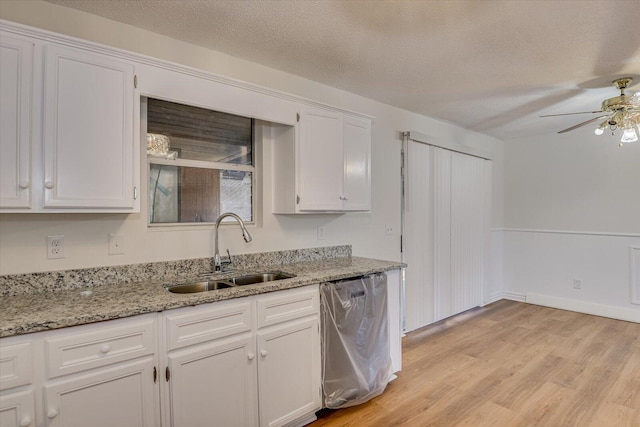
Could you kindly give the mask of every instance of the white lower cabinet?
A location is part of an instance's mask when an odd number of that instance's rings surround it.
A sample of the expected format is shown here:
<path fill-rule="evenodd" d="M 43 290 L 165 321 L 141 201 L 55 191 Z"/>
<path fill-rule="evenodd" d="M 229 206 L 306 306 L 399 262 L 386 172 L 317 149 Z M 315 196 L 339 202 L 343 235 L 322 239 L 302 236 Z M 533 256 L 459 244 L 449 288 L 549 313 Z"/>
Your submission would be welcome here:
<path fill-rule="evenodd" d="M 318 285 L 241 298 L 99 323 L 0 339 L 0 426 L 93 427 L 154 427 L 158 426 L 187 427 L 213 426 L 256 427 L 301 426 L 314 420 L 316 411 L 321 409 L 321 379 Z"/>
<path fill-rule="evenodd" d="M 130 318 L 0 339 L 0 426 L 95 427 L 123 426 L 128 427 L 155 427 L 159 425 L 159 385 L 154 380 L 157 363 L 157 314 L 153 313 Z"/>
<path fill-rule="evenodd" d="M 34 377 L 33 372 L 32 352 L 33 344 L 26 340 L 13 338 L 0 341 L 0 427 L 25 427 L 35 425 Z"/>
<path fill-rule="evenodd" d="M 146 357 L 134 362 L 121 364 L 86 374 L 75 375 L 71 378 L 49 383 L 44 386 L 46 425 L 50 427 L 82 427 L 86 426 L 99 427 L 125 426 L 134 427 L 156 427 L 158 418 L 155 413 L 156 389 L 152 380 L 155 361 L 153 357 Z"/>
<path fill-rule="evenodd" d="M 202 426 L 211 425 L 248 427 L 257 426 L 257 394 L 255 352 L 255 340 L 251 334 L 244 334 L 228 339 L 222 339 L 172 353 L 168 357 L 167 365 L 170 376 L 168 381 L 171 420 L 170 426 Z"/>
<path fill-rule="evenodd" d="M 0 396 L 0 426 L 5 427 L 26 427 L 35 425 L 34 415 L 35 413 L 33 390 L 24 391 Z"/>
<path fill-rule="evenodd" d="M 123 319 L 59 330 L 44 334 L 43 346 L 45 357 L 44 401 L 43 405 L 46 427 L 81 427 L 85 426 L 100 427 L 120 426 L 133 427 L 156 427 L 160 418 L 157 410 L 158 386 L 154 379 L 157 374 L 157 314 L 151 314 L 128 319 Z"/>
<path fill-rule="evenodd" d="M 312 414 L 321 407 L 320 386 L 320 349 L 318 316 L 314 316 L 287 322 L 258 331 L 257 339 L 259 352 L 258 381 L 260 401 L 260 427 L 284 426 L 291 422 Z"/>
<path fill-rule="evenodd" d="M 167 382 L 163 402 L 167 408 L 165 418 L 172 427 L 186 427 L 215 425 L 226 426 L 270 427 L 305 424 L 315 419 L 314 413 L 321 408 L 321 379 L 319 319 L 319 297 L 317 285 L 307 287 L 200 306 L 169 311 L 165 315 L 166 341 L 168 350 L 163 382 Z"/>

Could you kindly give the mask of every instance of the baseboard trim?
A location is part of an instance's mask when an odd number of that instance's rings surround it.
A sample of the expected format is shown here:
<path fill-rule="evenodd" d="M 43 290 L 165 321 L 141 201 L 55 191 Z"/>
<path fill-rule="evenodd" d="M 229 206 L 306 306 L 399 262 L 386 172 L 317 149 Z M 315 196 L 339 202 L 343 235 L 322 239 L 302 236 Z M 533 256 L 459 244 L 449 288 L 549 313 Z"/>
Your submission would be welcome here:
<path fill-rule="evenodd" d="M 604 317 L 632 322 L 636 323 L 640 323 L 640 310 L 633 309 L 570 299 L 532 293 L 527 293 L 525 301 L 527 303 L 549 307 Z"/>
<path fill-rule="evenodd" d="M 301 418 L 293 421 L 284 425 L 286 427 L 302 427 L 313 422 L 317 420 L 317 416 L 313 413 Z"/>
<path fill-rule="evenodd" d="M 524 294 L 513 292 L 509 292 L 505 291 L 503 292 L 502 293 L 502 298 L 505 299 L 521 302 L 527 302 L 526 299 L 526 294 Z"/>
<path fill-rule="evenodd" d="M 511 300 L 521 302 L 526 302 L 526 296 L 527 295 L 513 292 L 501 291 L 497 291 L 490 294 L 488 299 L 481 306 L 485 306 L 503 299 Z"/>
<path fill-rule="evenodd" d="M 500 291 L 498 291 L 490 294 L 488 299 L 487 300 L 483 302 L 482 306 L 485 306 L 505 298 L 504 297 L 504 292 Z"/>

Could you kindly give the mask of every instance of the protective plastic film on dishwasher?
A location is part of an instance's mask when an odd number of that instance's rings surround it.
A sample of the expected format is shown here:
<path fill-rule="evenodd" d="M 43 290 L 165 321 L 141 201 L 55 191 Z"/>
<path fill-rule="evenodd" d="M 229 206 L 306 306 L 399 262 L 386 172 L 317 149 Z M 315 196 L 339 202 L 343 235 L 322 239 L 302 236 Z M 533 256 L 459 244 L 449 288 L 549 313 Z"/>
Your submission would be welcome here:
<path fill-rule="evenodd" d="M 324 404 L 325 408 L 343 408 L 363 403 L 383 392 L 392 374 L 387 317 L 387 302 L 386 275 L 382 273 L 373 275 L 322 284 L 321 289 L 323 337 L 323 382 Z"/>

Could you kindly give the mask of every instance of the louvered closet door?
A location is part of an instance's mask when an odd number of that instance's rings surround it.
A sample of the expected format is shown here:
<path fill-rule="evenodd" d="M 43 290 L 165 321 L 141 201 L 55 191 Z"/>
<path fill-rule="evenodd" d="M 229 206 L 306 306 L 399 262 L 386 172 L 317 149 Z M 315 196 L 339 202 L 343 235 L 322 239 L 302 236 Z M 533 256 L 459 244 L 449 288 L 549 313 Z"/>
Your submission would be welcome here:
<path fill-rule="evenodd" d="M 433 147 L 410 140 L 407 152 L 407 174 L 405 182 L 405 232 L 403 236 L 405 251 L 405 260 L 408 266 L 405 271 L 405 293 L 404 297 L 405 317 L 405 330 L 411 331 L 434 321 L 434 252 L 433 171 Z"/>
<path fill-rule="evenodd" d="M 450 235 L 449 250 L 450 266 L 449 299 L 442 302 L 443 309 L 436 321 L 464 311 L 482 304 L 482 294 L 484 270 L 485 246 L 485 240 L 488 235 L 485 229 L 487 210 L 490 200 L 490 186 L 486 178 L 486 169 L 491 163 L 486 160 L 463 154 L 451 152 L 450 159 L 451 170 L 450 181 L 450 219 L 449 223 Z M 443 282 L 442 286 L 448 285 Z"/>
<path fill-rule="evenodd" d="M 405 294 L 405 330 L 412 330 L 456 314 L 481 304 L 487 250 L 491 165 L 490 161 L 409 140 L 407 183 L 405 205 L 405 259 L 407 263 Z"/>

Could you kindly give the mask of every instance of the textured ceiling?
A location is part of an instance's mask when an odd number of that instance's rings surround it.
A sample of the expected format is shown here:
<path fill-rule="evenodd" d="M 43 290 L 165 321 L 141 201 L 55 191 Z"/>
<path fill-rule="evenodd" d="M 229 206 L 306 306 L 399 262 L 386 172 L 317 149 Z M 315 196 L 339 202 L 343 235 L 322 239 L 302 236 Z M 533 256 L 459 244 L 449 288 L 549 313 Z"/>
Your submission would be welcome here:
<path fill-rule="evenodd" d="M 278 69 L 408 110 L 448 121 L 501 139 L 554 132 L 592 117 L 588 115 L 538 118 L 542 114 L 598 110 L 603 99 L 619 94 L 609 83 L 615 78 L 629 75 L 635 78 L 631 92 L 640 90 L 640 1 L 536 0 L 481 1 L 477 0 L 426 1 L 414 0 L 252 0 L 47 0 L 53 3 L 78 9 Z"/>

